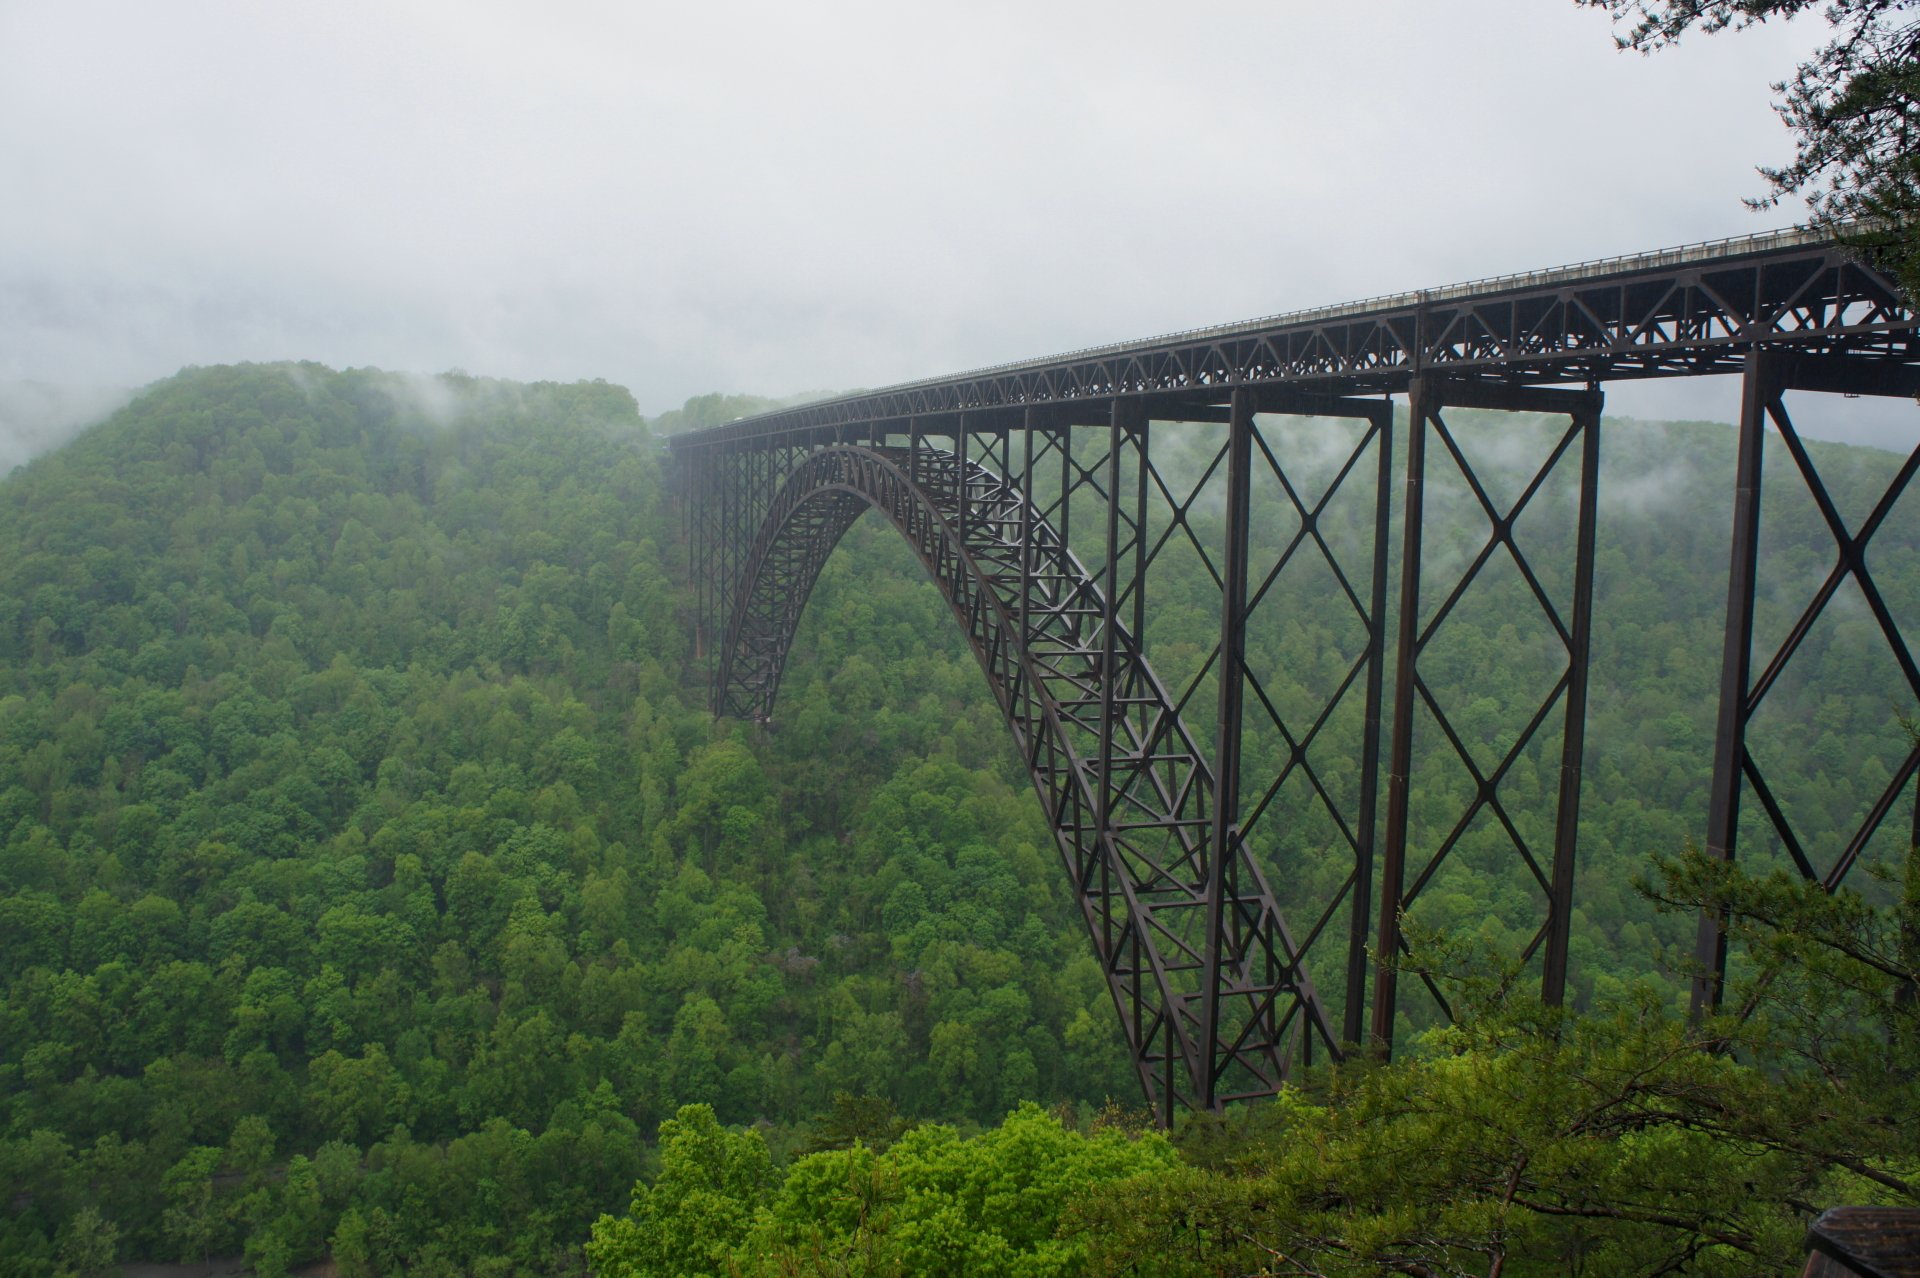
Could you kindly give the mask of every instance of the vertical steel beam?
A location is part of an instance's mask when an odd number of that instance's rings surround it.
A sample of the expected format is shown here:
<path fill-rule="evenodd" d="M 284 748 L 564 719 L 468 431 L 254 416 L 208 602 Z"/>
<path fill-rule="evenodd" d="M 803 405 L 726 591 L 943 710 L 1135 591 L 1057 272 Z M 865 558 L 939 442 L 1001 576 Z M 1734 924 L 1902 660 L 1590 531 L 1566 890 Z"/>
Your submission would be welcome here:
<path fill-rule="evenodd" d="M 1779 395 L 1775 361 L 1760 349 L 1748 351 L 1743 372 L 1728 598 L 1723 639 L 1723 659 L 1713 773 L 1707 822 L 1706 853 L 1717 860 L 1732 861 L 1736 852 L 1739 799 L 1747 729 L 1762 492 L 1762 464 L 1768 411 Z M 1721 998 L 1727 951 L 1724 914 L 1703 913 L 1697 931 L 1691 1005 L 1695 1017 L 1717 1011 Z"/>
<path fill-rule="evenodd" d="M 1145 413 L 1136 414 L 1133 455 L 1136 471 L 1136 488 L 1133 512 L 1133 570 L 1131 634 L 1137 650 L 1144 652 L 1146 616 L 1147 518 L 1150 473 L 1148 463 L 1150 419 Z"/>
<path fill-rule="evenodd" d="M 1023 648 L 1031 644 L 1033 632 L 1031 625 L 1031 602 L 1036 554 L 1033 522 L 1037 499 L 1033 483 L 1034 459 L 1034 435 L 1037 424 L 1037 412 L 1029 406 L 1023 413 L 1023 460 L 1020 486 L 1023 496 L 1019 511 L 1020 560 L 1019 597 L 1019 633 Z"/>
<path fill-rule="evenodd" d="M 1371 420 L 1376 434 L 1376 471 L 1374 539 L 1369 600 L 1368 646 L 1359 804 L 1356 826 L 1356 858 L 1351 900 L 1343 1037 L 1348 1044 L 1360 1044 L 1365 1033 L 1367 943 L 1370 931 L 1378 801 L 1392 496 L 1392 446 L 1394 415 L 1391 401 L 1385 401 Z"/>
<path fill-rule="evenodd" d="M 957 526 L 960 539 L 964 544 L 968 537 L 970 500 L 968 489 L 968 464 L 970 457 L 970 442 L 968 414 L 963 411 L 958 416 L 954 436 L 958 467 L 955 484 L 958 501 Z"/>
<path fill-rule="evenodd" d="M 1583 434 L 1574 580 L 1570 624 L 1569 665 L 1563 725 L 1563 744 L 1550 892 L 1550 914 L 1543 959 L 1542 998 L 1547 1005 L 1559 1006 L 1564 998 L 1568 962 L 1590 662 L 1590 642 L 1600 454 L 1601 404 L 1596 389 L 1592 406 L 1576 410 L 1575 425 Z"/>
<path fill-rule="evenodd" d="M 1397 967 L 1400 945 L 1400 914 L 1408 836 L 1416 658 L 1419 635 L 1419 593 L 1423 523 L 1425 444 L 1434 401 L 1434 386 L 1422 375 L 1409 383 L 1409 426 L 1402 541 L 1402 571 L 1396 647 L 1393 718 L 1388 771 L 1388 812 L 1381 872 L 1371 1039 L 1383 1057 L 1391 1053 L 1397 997 Z"/>
<path fill-rule="evenodd" d="M 707 616 L 706 583 L 700 560 L 705 542 L 702 513 L 705 501 L 705 484 L 704 467 L 698 463 L 699 450 L 690 448 L 676 454 L 681 484 L 684 529 L 687 540 L 687 565 L 688 579 L 695 592 L 694 662 L 701 663 L 705 660 Z"/>
<path fill-rule="evenodd" d="M 1249 547 L 1251 442 L 1255 424 L 1251 393 L 1242 388 L 1233 390 L 1230 406 L 1226 487 L 1226 543 L 1224 553 L 1214 799 L 1206 872 L 1205 963 L 1201 1039 L 1207 1065 L 1197 1105 L 1210 1110 L 1219 1108 L 1217 1093 L 1219 1057 L 1219 1013 L 1227 888 L 1226 878 L 1239 836 L 1238 824 L 1245 666 L 1245 624 Z"/>
<path fill-rule="evenodd" d="M 1058 534 L 1063 547 L 1070 551 L 1071 495 L 1073 491 L 1073 468 L 1071 457 L 1072 426 L 1070 422 L 1061 425 L 1058 429 L 1057 441 L 1061 459 L 1059 498 L 1057 517 Z"/>
<path fill-rule="evenodd" d="M 717 571 L 719 557 L 717 516 L 720 503 L 718 467 L 713 448 L 701 448 L 700 463 L 702 478 L 703 508 L 700 516 L 702 543 L 700 566 L 705 613 L 708 631 L 707 661 L 709 686 L 713 686 L 718 674 L 717 652 L 723 632 L 720 628 Z"/>
<path fill-rule="evenodd" d="M 1112 834 L 1112 773 L 1115 703 L 1114 675 L 1116 667 L 1117 639 L 1119 507 L 1117 489 L 1119 474 L 1119 443 L 1122 432 L 1122 404 L 1117 398 L 1111 405 L 1109 432 L 1108 477 L 1106 488 L 1106 551 L 1102 574 L 1102 620 L 1099 662 L 1101 693 L 1096 822 L 1103 839 L 1110 842 Z"/>
<path fill-rule="evenodd" d="M 1920 849 L 1920 829 L 1920 775 L 1917 775 L 1907 858 L 1903 867 L 1902 884 L 1903 901 L 1910 907 L 1916 904 L 1915 897 L 1920 894 Z M 1897 952 L 1909 973 L 1920 972 L 1920 910 L 1909 908 L 1902 911 L 1899 927 Z M 1920 1005 L 1920 981 L 1909 979 L 1901 983 L 1894 996 L 1896 1008 L 1913 1008 Z"/>
<path fill-rule="evenodd" d="M 727 609 L 725 573 L 727 564 L 726 538 L 728 533 L 726 522 L 727 502 L 724 448 L 716 446 L 708 451 L 705 459 L 710 505 L 707 516 L 708 548 L 703 556 L 703 567 L 706 572 L 711 644 L 709 649 L 710 681 L 717 678 L 720 667 L 720 653 L 727 627 Z"/>
<path fill-rule="evenodd" d="M 697 662 L 702 652 L 700 637 L 703 624 L 696 559 L 697 548 L 695 519 L 698 506 L 698 476 L 692 464 L 692 452 L 674 453 L 674 477 L 678 482 L 682 534 L 686 544 L 686 566 L 688 582 L 695 590 L 695 612 L 694 657 Z"/>
<path fill-rule="evenodd" d="M 1114 856 L 1114 719 L 1117 711 L 1114 683 L 1120 641 L 1115 629 L 1119 621 L 1119 438 L 1123 424 L 1121 401 L 1114 398 L 1106 432 L 1106 558 L 1100 567 L 1100 750 L 1094 778 L 1094 828 L 1107 859 Z M 1156 1116 L 1163 1126 L 1173 1123 L 1173 1045 L 1169 1039 L 1165 1056 L 1167 1072 L 1160 1082 L 1160 1112 Z M 1102 864 L 1102 896 L 1111 903 L 1115 897 L 1109 875 L 1125 875 L 1124 865 Z M 1139 939 L 1140 918 L 1128 916 L 1127 925 Z M 1139 994 L 1135 994 L 1135 1023 L 1139 1023 Z M 1149 1050 L 1143 1031 L 1138 1052 Z"/>

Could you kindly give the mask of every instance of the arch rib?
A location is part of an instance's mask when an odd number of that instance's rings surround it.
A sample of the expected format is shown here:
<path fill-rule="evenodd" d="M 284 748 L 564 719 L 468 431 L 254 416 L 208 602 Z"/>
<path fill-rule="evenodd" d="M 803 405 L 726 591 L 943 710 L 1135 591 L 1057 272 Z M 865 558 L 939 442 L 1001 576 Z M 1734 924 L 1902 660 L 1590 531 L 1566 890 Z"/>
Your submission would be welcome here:
<path fill-rule="evenodd" d="M 986 676 L 1048 816 L 1147 1097 L 1165 1121 L 1177 1105 L 1206 1108 L 1275 1091 L 1286 1077 L 1293 1040 L 1317 1038 L 1336 1056 L 1339 1047 L 1263 873 L 1237 838 L 1219 880 L 1225 924 L 1217 969 L 1205 944 L 1213 775 L 1131 634 L 1115 622 L 1112 666 L 1103 666 L 1104 599 L 1098 585 L 1021 490 L 1002 477 L 952 454 L 923 448 L 912 466 L 904 449 L 838 444 L 817 448 L 797 464 L 773 499 L 747 557 L 722 653 L 714 706 L 719 713 L 769 721 L 799 616 L 829 554 L 865 509 L 879 509 L 904 536 L 946 598 Z M 1203 1004 L 1211 988 L 1220 1008 L 1214 1041 L 1203 1043 Z M 1112 749 L 1101 750 L 1102 709 L 1111 706 Z"/>

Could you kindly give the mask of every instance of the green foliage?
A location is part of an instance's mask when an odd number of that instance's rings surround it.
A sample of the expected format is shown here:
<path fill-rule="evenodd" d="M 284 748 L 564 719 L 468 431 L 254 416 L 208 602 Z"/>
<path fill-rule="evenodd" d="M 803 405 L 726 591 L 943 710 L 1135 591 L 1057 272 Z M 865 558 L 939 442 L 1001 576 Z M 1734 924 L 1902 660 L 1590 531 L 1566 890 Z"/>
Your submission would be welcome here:
<path fill-rule="evenodd" d="M 1088 1239 L 1061 1229 L 1068 1201 L 1132 1177 L 1169 1172 L 1176 1162 L 1172 1146 L 1158 1134 L 1129 1136 L 1111 1128 L 1084 1135 L 1029 1102 L 992 1129 L 972 1138 L 940 1125 L 915 1128 L 883 1151 L 862 1144 L 810 1154 L 793 1161 L 776 1190 L 768 1184 L 766 1151 L 757 1133 L 730 1134 L 717 1127 L 707 1106 L 688 1107 L 661 1128 L 661 1173 L 652 1186 L 637 1186 L 629 1214 L 598 1220 L 586 1252 L 593 1272 L 603 1278 L 664 1278 L 668 1275 L 834 1273 L 870 1275 L 956 1273 L 1031 1278 L 1081 1272 Z"/>
<path fill-rule="evenodd" d="M 623 1217 L 603 1216 L 595 1225 L 586 1255 L 594 1273 L 605 1277 L 725 1274 L 729 1257 L 745 1234 L 768 1191 L 770 1158 L 764 1141 L 757 1132 L 731 1133 L 720 1127 L 709 1104 L 682 1106 L 676 1117 L 661 1124 L 659 1135 L 660 1171 L 652 1186 L 635 1185 L 629 1212 Z"/>
<path fill-rule="evenodd" d="M 1338 1070 L 1312 1102 L 1294 1093 L 1236 1123 L 1200 1122 L 1187 1132 L 1188 1169 L 1081 1199 L 1082 1220 L 1096 1244 L 1091 1272 L 1175 1274 L 1282 1272 L 1361 1275 L 1385 1270 L 1435 1273 L 1792 1274 L 1802 1267 L 1807 1220 L 1822 1207 L 1860 1201 L 1920 1206 L 1920 1090 L 1911 1068 L 1920 1022 L 1913 998 L 1920 957 L 1920 851 L 1906 856 L 1903 895 L 1881 908 L 1845 888 L 1833 896 L 1778 875 L 1756 876 L 1694 853 L 1661 864 L 1661 894 L 1681 909 L 1723 908 L 1762 956 L 1734 1014 L 1691 1025 L 1649 997 L 1586 1017 L 1548 1010 L 1512 994 L 1511 970 L 1461 989 L 1461 1023 L 1428 1033 L 1418 1059 Z"/>
<path fill-rule="evenodd" d="M 0 1208 L 7 1251 L 79 1273 L 116 1256 L 170 1258 L 243 1250 L 257 1273 L 278 1273 L 321 1256 L 336 1233 L 379 1267 L 499 1258 L 542 1272 L 637 1175 L 652 1092 L 611 1093 L 604 1039 L 575 1035 L 583 991 L 596 997 L 604 1035 L 646 1002 L 633 955 L 649 834 L 627 805 L 627 725 L 660 698 L 677 718 L 683 640 L 660 548 L 671 538 L 655 450 L 624 391 L 601 384 L 521 387 L 465 378 L 413 379 L 305 365 L 197 370 L 155 387 L 113 419 L 0 486 L 0 598 L 0 734 L 0 1157 L 27 1191 Z M 490 1147 L 487 1190 L 454 1189 L 481 1144 Z M 605 619 L 626 617 L 614 652 Z"/>
<path fill-rule="evenodd" d="M 218 1206 L 213 1180 L 219 1161 L 219 1150 L 199 1145 L 190 1150 L 161 1176 L 161 1189 L 167 1204 L 162 1220 L 164 1230 L 177 1249 L 177 1258 L 183 1261 L 204 1261 L 209 1258 L 216 1243 L 225 1241 L 223 1213 Z"/>
<path fill-rule="evenodd" d="M 96 1207 L 89 1205 L 79 1209 L 63 1224 L 56 1242 L 57 1267 L 54 1271 L 58 1278 L 101 1278 L 118 1272 L 115 1262 L 118 1238 L 118 1228 L 103 1217 Z"/>
<path fill-rule="evenodd" d="M 331 1255 L 342 1274 L 570 1272 L 591 1223 L 627 1203 L 663 1119 L 688 1152 L 649 1183 L 631 1226 L 679 1214 L 672 1238 L 764 1268 L 959 1263 L 1005 1272 L 1065 1272 L 1104 1252 L 1069 1207 L 1074 1182 L 1179 1173 L 1158 1140 L 1080 1135 L 1022 1102 L 1085 1116 L 1139 1088 L 1051 839 L 971 654 L 897 533 L 867 520 L 825 568 L 797 638 L 779 721 L 769 733 L 711 722 L 690 647 L 684 553 L 652 438 L 619 388 L 406 378 L 306 365 L 195 370 L 157 386 L 107 423 L 0 484 L 0 1184 L 0 1252 L 23 1274 L 81 1273 L 117 1261 L 237 1253 L 267 1276 Z M 1619 663 L 1594 689 L 1581 911 L 1576 918 L 1576 997 L 1592 1004 L 1662 977 L 1653 953 L 1687 933 L 1623 889 L 1632 867 L 1685 841 L 1685 807 L 1702 787 L 1715 654 L 1698 641 L 1725 534 L 1697 493 L 1729 483 L 1713 428 L 1608 427 L 1646 432 L 1603 479 L 1603 493 L 1659 482 L 1686 519 L 1626 522 L 1604 543 L 1595 649 Z M 1890 713 L 1867 648 L 1872 621 L 1845 617 L 1804 650 L 1839 677 L 1822 689 L 1782 681 L 1768 700 L 1817 725 L 1812 767 L 1776 789 L 1789 807 L 1846 815 L 1854 743 Z M 1476 689 L 1475 739 L 1499 740 L 1532 667 L 1486 656 L 1515 622 L 1502 598 L 1466 596 L 1429 675 L 1445 704 Z M 1312 583 L 1281 580 L 1248 650 L 1274 703 L 1294 708 L 1346 669 Z M 1424 924 L 1510 939 L 1534 904 L 1496 840 L 1477 830 L 1423 899 Z M 1298 805 L 1250 834 L 1300 902 L 1325 899 L 1347 872 L 1336 833 Z M 1203 666 L 1211 576 L 1169 550 L 1147 647 L 1163 672 Z M 760 1188 L 693 1179 L 750 1126 L 765 1139 Z M 1431 772 L 1413 797 L 1419 820 L 1442 824 L 1468 783 Z M 1515 811 L 1556 776 L 1543 746 L 1516 772 Z M 1769 517 L 1801 572 L 1818 563 L 1796 547 L 1817 516 Z M 1257 523 L 1263 553 L 1288 537 L 1268 492 Z M 1273 733 L 1248 739 L 1249 767 L 1267 767 L 1286 747 Z M 1335 542 L 1371 525 L 1339 506 L 1320 525 Z M 1902 559 L 1888 558 L 1882 589 L 1911 593 Z M 1197 501 L 1187 516 L 1208 537 L 1216 514 Z M 1844 478 L 1862 454 L 1822 449 Z M 1357 729 L 1343 709 L 1319 740 Z"/>
<path fill-rule="evenodd" d="M 877 581 L 836 570 L 823 588 L 794 730 L 771 736 L 713 728 L 688 653 L 679 523 L 663 502 L 659 452 L 619 388 L 409 378 L 307 365 L 198 369 L 155 387 L 114 418 L 0 485 L 0 1170 L 22 1190 L 0 1206 L 0 1252 L 41 1267 L 236 1251 L 269 1274 L 334 1253 L 346 1273 L 490 1266 L 541 1274 L 577 1256 L 588 1222 L 626 1199 L 656 1125 L 686 1102 L 709 1101 L 723 1121 L 776 1123 L 782 1148 L 807 1142 L 807 1120 L 849 1086 L 911 1115 L 977 1119 L 1028 1095 L 1096 1104 L 1125 1075 L 1107 1001 L 1032 811 L 962 645 L 895 536 L 854 535 Z M 918 697 L 871 721 L 832 704 L 825 691 L 872 662 Z M 945 1088 L 928 1058 L 936 1025 L 962 1027 L 977 1062 Z M 899 942 L 877 922 L 897 891 Z M 848 620 L 854 602 L 886 642 Z M 1057 1048 L 1078 1023 L 1076 1060 Z"/>

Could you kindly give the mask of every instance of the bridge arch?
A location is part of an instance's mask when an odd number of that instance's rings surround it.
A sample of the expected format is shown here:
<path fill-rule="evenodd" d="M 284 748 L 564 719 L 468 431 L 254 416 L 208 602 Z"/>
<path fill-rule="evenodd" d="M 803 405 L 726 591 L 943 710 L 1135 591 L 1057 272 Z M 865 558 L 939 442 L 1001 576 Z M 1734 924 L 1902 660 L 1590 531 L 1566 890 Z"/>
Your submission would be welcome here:
<path fill-rule="evenodd" d="M 1098 584 L 1017 485 L 969 460 L 936 449 L 829 443 L 809 452 L 789 469 L 746 553 L 720 659 L 717 708 L 739 717 L 769 721 L 799 618 L 827 557 L 866 510 L 878 509 L 907 540 L 958 620 L 987 679 L 1048 817 L 1144 1089 L 1164 1119 L 1179 1105 L 1206 1108 L 1279 1088 L 1297 1035 L 1336 1041 L 1267 881 L 1236 838 L 1217 867 L 1208 840 L 1214 784 L 1210 769 L 1130 633 L 1111 614 Z"/>

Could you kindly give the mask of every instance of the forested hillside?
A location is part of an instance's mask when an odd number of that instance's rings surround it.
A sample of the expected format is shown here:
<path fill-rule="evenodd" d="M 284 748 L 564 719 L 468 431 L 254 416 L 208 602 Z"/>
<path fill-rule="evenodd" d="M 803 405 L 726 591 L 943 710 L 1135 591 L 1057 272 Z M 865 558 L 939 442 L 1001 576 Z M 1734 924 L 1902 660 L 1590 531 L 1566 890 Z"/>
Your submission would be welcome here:
<path fill-rule="evenodd" d="M 999 775 L 997 730 L 934 600 L 900 569 L 855 588 L 838 572 L 824 586 L 795 715 L 842 746 L 713 726 L 681 665 L 688 641 L 658 449 L 622 389 L 394 377 L 305 366 L 187 372 L 0 488 L 0 1095 L 4 1104 L 2 1255 L 20 1272 L 46 1272 L 114 1232 L 123 1256 L 169 1258 L 246 1249 L 264 1271 L 319 1254 L 330 1236 L 345 1263 L 461 1271 L 485 1260 L 541 1273 L 626 1195 L 657 1124 L 683 1102 L 711 1101 L 727 1121 L 803 1122 L 843 1090 L 889 1096 L 911 1113 L 989 1119 L 1026 1097 L 1098 1100 L 1128 1089 L 1101 980 L 1065 908 L 1033 802 Z"/>
<path fill-rule="evenodd" d="M 828 566 L 802 625 L 775 731 L 712 722 L 691 654 L 684 544 L 664 489 L 665 453 L 622 388 L 396 376 L 305 365 L 191 369 L 0 484 L 0 1187 L 0 1272 L 96 1273 L 107 1259 L 184 1259 L 242 1252 L 264 1276 L 331 1253 L 343 1275 L 571 1272 L 593 1221 L 659 1175 L 655 1205 L 736 1164 L 739 1229 L 715 1236 L 710 1259 L 727 1253 L 786 1166 L 815 1168 L 759 1226 L 760 1256 L 799 1256 L 846 1167 L 808 1149 L 891 1140 L 907 1123 L 941 1120 L 853 1170 L 877 1185 L 925 1174 L 954 1194 L 992 1194 L 993 1166 L 1057 1169 L 1026 1221 L 1113 1219 L 1068 1191 L 1174 1166 L 1173 1146 L 1090 1116 L 1136 1094 L 1109 1000 L 1038 811 L 971 656 L 897 535 L 869 519 Z M 1575 984 L 1581 1002 L 1673 1000 L 1654 942 L 1688 935 L 1687 916 L 1657 917 L 1627 879 L 1689 836 L 1708 764 L 1730 462 L 1725 428 L 1617 425 L 1606 479 L 1616 503 L 1605 527 Z M 1804 766 L 1784 802 L 1840 825 L 1881 763 L 1850 744 L 1886 732 L 1894 711 L 1870 619 L 1853 612 L 1815 637 L 1820 680 L 1786 685 L 1777 703 L 1804 719 Z M 1528 665 L 1475 659 L 1519 623 L 1498 592 L 1463 602 L 1453 655 L 1430 676 L 1496 742 Z M 1331 668 L 1310 581 L 1279 586 L 1253 654 L 1283 705 Z M 1471 846 L 1426 919 L 1495 949 L 1515 939 L 1509 875 Z M 1174 578 L 1149 625 L 1150 656 L 1176 675 L 1210 637 L 1197 564 Z M 1303 822 L 1266 847 L 1303 895 L 1339 861 Z M 1882 585 L 1902 610 L 1920 597 L 1912 528 L 1891 539 Z M 1837 446 L 1818 453 L 1854 506 L 1884 457 Z M 644 1212 L 599 1243 L 612 1268 L 656 1245 Z M 1811 512 L 1789 506 L 1768 535 L 1812 546 Z M 1804 590 L 1823 553 L 1789 550 L 1788 587 Z M 743 407 L 711 396 L 679 415 L 693 425 Z M 1170 1200 L 1148 1193 L 1121 1213 L 1154 1224 Z M 1028 1100 L 1058 1109 L 1067 1126 L 1036 1111 L 976 1136 Z M 1078 1243 L 1035 1272 L 1068 1272 L 1090 1255 Z M 1456 777 L 1415 797 L 1442 812 Z M 1525 785 L 1551 784 L 1547 755 Z"/>

